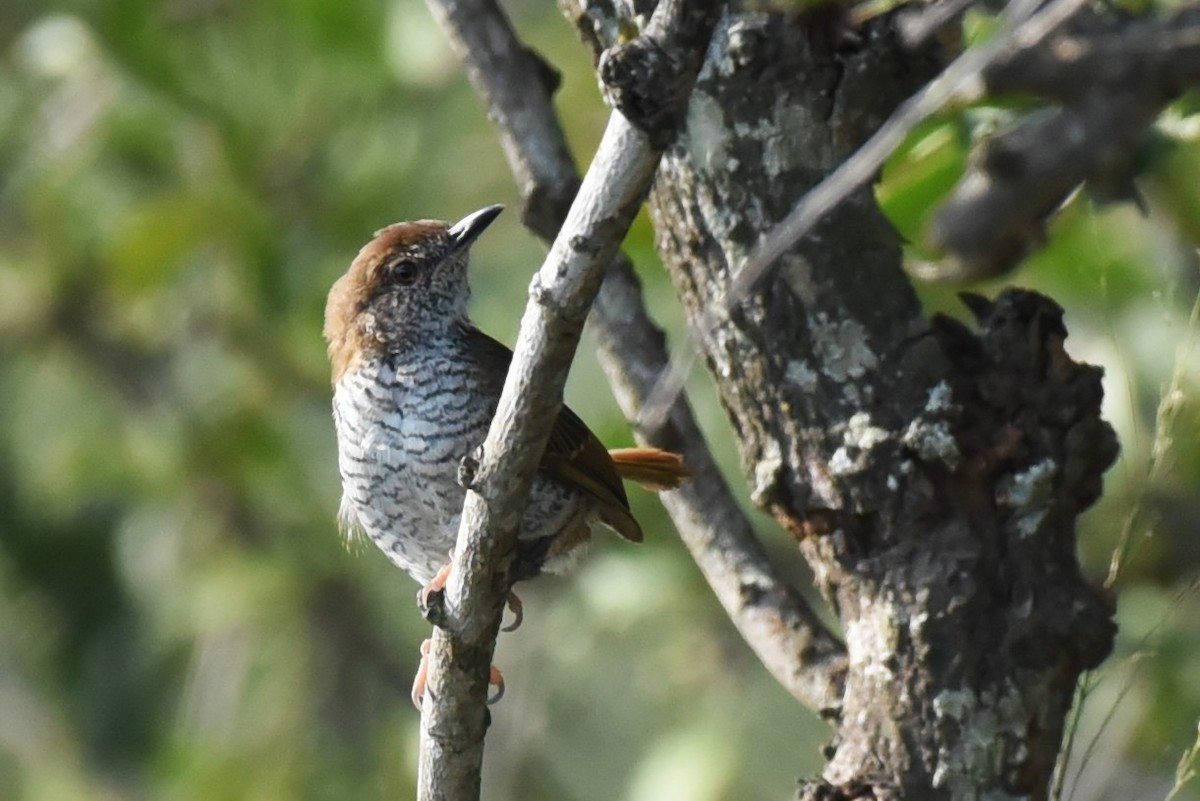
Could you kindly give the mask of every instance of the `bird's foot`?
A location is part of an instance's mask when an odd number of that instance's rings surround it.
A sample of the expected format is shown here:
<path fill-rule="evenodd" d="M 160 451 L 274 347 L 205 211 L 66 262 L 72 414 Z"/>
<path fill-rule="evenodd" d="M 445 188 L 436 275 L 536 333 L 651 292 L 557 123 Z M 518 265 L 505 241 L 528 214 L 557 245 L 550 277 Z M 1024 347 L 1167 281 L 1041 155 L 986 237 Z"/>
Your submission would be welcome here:
<path fill-rule="evenodd" d="M 422 642 L 420 649 L 421 659 L 414 680 L 411 692 L 411 700 L 418 710 L 422 709 L 422 705 L 428 681 L 430 660 L 429 655 L 432 642 L 429 638 Z M 491 665 L 489 671 L 489 686 L 496 687 L 496 692 L 488 698 L 487 703 L 491 705 L 500 701 L 505 694 L 505 683 L 501 672 L 495 665 Z"/>
<path fill-rule="evenodd" d="M 431 581 L 420 589 L 417 594 L 417 606 L 427 621 L 438 627 L 444 619 L 444 591 L 451 569 L 449 562 L 440 568 Z M 523 604 L 518 596 L 510 590 L 505 596 L 505 604 L 514 617 L 514 621 L 500 630 L 506 632 L 515 631 L 523 623 Z"/>
<path fill-rule="evenodd" d="M 444 598 L 444 590 L 447 583 L 452 564 L 448 562 L 440 568 L 431 581 L 420 589 L 417 594 L 417 605 L 423 616 L 427 621 L 436 626 L 440 626 L 445 619 Z"/>

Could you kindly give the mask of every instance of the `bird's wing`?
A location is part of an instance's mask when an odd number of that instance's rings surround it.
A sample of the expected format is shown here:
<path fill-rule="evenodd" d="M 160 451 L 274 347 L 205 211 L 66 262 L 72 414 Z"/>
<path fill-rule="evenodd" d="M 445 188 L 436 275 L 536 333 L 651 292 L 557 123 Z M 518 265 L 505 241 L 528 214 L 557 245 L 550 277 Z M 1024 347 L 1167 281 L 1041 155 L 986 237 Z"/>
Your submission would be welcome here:
<path fill-rule="evenodd" d="M 607 450 L 581 419 L 564 404 L 555 422 L 539 469 L 557 480 L 579 488 L 601 502 L 601 517 L 622 536 L 633 541 L 641 541 L 643 533 L 631 514 L 623 483 Z M 493 394 L 498 400 L 513 353 L 506 346 L 473 327 L 469 331 L 471 350 L 483 364 L 494 369 L 483 371 L 494 381 Z"/>

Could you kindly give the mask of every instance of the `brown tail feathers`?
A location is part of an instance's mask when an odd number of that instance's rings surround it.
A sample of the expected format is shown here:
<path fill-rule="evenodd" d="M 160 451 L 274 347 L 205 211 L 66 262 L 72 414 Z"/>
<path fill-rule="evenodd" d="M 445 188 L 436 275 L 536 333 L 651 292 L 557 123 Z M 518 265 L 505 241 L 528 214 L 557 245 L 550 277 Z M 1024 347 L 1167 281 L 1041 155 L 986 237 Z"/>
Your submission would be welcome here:
<path fill-rule="evenodd" d="M 675 489 L 693 474 L 679 454 L 653 448 L 625 448 L 609 450 L 609 454 L 612 459 L 621 478 L 633 481 L 649 491 L 660 491 Z"/>

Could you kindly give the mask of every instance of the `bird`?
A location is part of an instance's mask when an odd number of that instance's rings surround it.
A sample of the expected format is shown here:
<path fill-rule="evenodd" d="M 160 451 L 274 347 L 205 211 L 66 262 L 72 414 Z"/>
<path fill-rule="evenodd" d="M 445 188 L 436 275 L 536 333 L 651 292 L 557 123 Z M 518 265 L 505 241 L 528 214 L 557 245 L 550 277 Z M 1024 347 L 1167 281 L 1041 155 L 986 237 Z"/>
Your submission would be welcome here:
<path fill-rule="evenodd" d="M 452 224 L 438 220 L 399 221 L 376 232 L 329 291 L 323 325 L 332 371 L 334 421 L 343 494 L 337 518 L 347 535 L 364 534 L 396 565 L 420 583 L 419 602 L 444 585 L 466 494 L 459 477 L 460 466 L 483 442 L 498 404 L 512 355 L 511 350 L 476 327 L 468 317 L 470 251 L 477 238 L 500 214 L 502 206 L 492 204 Z M 511 581 L 568 571 L 585 549 L 595 528 L 609 529 L 628 541 L 641 542 L 644 534 L 632 511 L 621 479 L 629 478 L 654 491 L 677 488 L 691 473 L 680 455 L 651 447 L 607 450 L 574 411 L 564 405 L 552 423 L 549 443 L 539 465 L 519 525 Z M 413 691 L 418 707 L 424 684 L 424 658 Z M 522 613 L 519 600 L 510 592 L 509 605 L 520 623 Z M 492 680 L 503 692 L 503 679 L 494 671 Z"/>

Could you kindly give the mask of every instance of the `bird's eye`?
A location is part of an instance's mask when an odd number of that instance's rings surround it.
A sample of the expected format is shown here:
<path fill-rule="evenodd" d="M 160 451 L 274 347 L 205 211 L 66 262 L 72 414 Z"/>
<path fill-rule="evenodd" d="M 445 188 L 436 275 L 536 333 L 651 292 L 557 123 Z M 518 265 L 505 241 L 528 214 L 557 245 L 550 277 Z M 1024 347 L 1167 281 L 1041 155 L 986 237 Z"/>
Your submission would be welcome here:
<path fill-rule="evenodd" d="M 415 282 L 418 275 L 418 269 L 416 263 L 407 259 L 403 259 L 396 262 L 392 265 L 390 270 L 393 281 L 398 284 L 403 285 L 409 285 Z"/>

